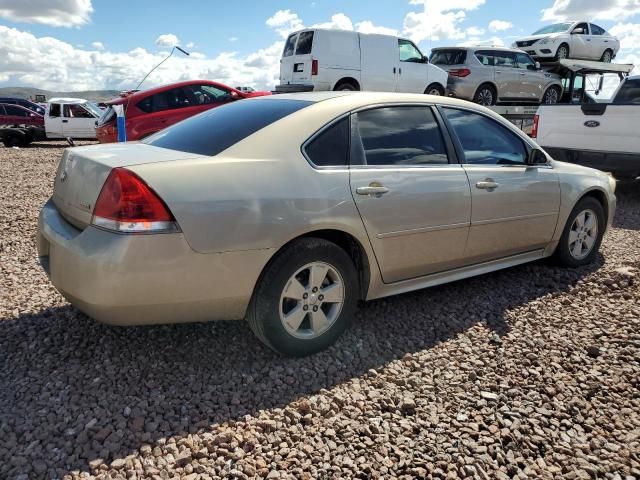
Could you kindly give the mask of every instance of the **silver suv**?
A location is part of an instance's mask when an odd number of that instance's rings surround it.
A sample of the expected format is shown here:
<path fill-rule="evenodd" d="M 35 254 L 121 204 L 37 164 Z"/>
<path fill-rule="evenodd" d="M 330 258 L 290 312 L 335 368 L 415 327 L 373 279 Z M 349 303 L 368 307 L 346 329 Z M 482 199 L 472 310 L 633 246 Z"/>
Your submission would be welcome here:
<path fill-rule="evenodd" d="M 447 89 L 449 96 L 470 100 L 482 105 L 489 106 L 499 103 L 527 102 L 551 104 L 557 103 L 561 97 L 562 91 L 561 77 L 540 69 L 540 65 L 527 54 L 517 49 L 490 47 L 457 47 L 453 48 L 437 48 L 432 50 L 431 62 L 449 73 Z"/>

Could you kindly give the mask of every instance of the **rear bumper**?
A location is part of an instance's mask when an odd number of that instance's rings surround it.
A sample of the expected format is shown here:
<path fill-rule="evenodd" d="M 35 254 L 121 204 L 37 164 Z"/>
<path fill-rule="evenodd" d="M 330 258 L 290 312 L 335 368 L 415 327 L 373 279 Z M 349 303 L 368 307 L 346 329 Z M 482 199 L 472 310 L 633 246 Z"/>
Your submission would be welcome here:
<path fill-rule="evenodd" d="M 553 158 L 557 160 L 581 165 L 612 173 L 617 177 L 624 178 L 634 178 L 640 175 L 640 152 L 636 153 L 624 153 L 584 150 L 550 147 L 542 146 Z"/>
<path fill-rule="evenodd" d="M 275 93 L 290 93 L 309 92 L 314 91 L 314 84 L 290 84 L 282 85 L 276 85 Z"/>
<path fill-rule="evenodd" d="M 475 81 L 471 81 L 464 78 L 458 78 L 449 76 L 447 83 L 446 95 L 450 97 L 468 100 L 473 100 L 478 86 L 480 86 Z"/>
<path fill-rule="evenodd" d="M 51 200 L 44 205 L 39 217 L 38 250 L 40 262 L 53 284 L 68 301 L 90 316 L 104 323 L 118 325 L 136 325 L 174 323 L 243 318 L 257 279 L 273 252 L 269 250 L 258 250 L 212 254 L 199 254 L 190 248 L 182 233 L 149 235 L 120 235 L 89 226 L 81 232 L 65 221 Z"/>

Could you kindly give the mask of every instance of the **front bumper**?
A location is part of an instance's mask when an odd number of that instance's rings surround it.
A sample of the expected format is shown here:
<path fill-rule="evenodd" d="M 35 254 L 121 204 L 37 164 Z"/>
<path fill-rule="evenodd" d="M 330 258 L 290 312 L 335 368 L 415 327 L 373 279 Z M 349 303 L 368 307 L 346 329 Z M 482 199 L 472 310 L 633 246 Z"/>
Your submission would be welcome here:
<path fill-rule="evenodd" d="M 138 235 L 117 234 L 90 226 L 81 231 L 67 223 L 51 200 L 44 205 L 39 217 L 38 252 L 41 264 L 49 276 L 52 283 L 69 302 L 90 316 L 104 323 L 118 325 L 137 325 L 175 323 L 244 318 L 256 281 L 273 252 L 269 249 L 211 254 L 201 254 L 191 250 L 182 233 Z"/>

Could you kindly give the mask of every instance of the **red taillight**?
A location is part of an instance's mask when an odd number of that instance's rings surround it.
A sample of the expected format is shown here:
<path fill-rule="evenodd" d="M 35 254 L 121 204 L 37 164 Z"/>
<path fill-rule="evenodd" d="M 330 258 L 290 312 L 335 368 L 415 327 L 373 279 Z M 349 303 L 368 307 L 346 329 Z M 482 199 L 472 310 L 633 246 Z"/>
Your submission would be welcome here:
<path fill-rule="evenodd" d="M 311 75 L 313 76 L 317 76 L 318 74 L 318 60 L 313 59 L 312 62 Z"/>
<path fill-rule="evenodd" d="M 454 69 L 449 71 L 449 75 L 453 76 L 454 77 L 458 77 L 463 78 L 468 76 L 471 74 L 471 70 L 466 68 L 461 68 L 463 69 Z"/>
<path fill-rule="evenodd" d="M 539 121 L 539 115 L 535 114 L 537 115 L 534 115 L 533 125 L 531 133 L 531 138 L 537 138 L 538 133 Z"/>
<path fill-rule="evenodd" d="M 142 179 L 132 172 L 123 168 L 116 168 L 111 171 L 102 188 L 94 208 L 92 223 L 96 226 L 120 232 L 138 233 L 143 232 L 160 232 L 177 231 L 177 227 L 173 216 L 164 203 L 159 197 Z"/>

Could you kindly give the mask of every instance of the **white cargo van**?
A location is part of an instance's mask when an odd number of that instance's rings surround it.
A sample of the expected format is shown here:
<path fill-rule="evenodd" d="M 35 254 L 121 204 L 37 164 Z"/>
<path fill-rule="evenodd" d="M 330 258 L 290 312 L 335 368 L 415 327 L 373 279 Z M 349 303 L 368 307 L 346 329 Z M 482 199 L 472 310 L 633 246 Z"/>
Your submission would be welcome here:
<path fill-rule="evenodd" d="M 291 34 L 287 39 L 281 60 L 280 75 L 280 83 L 275 90 L 280 93 L 341 90 L 382 91 L 444 95 L 448 74 L 437 66 L 431 64 L 414 43 L 409 40 L 387 35 L 361 33 L 350 31 L 319 29 L 307 29 Z"/>

